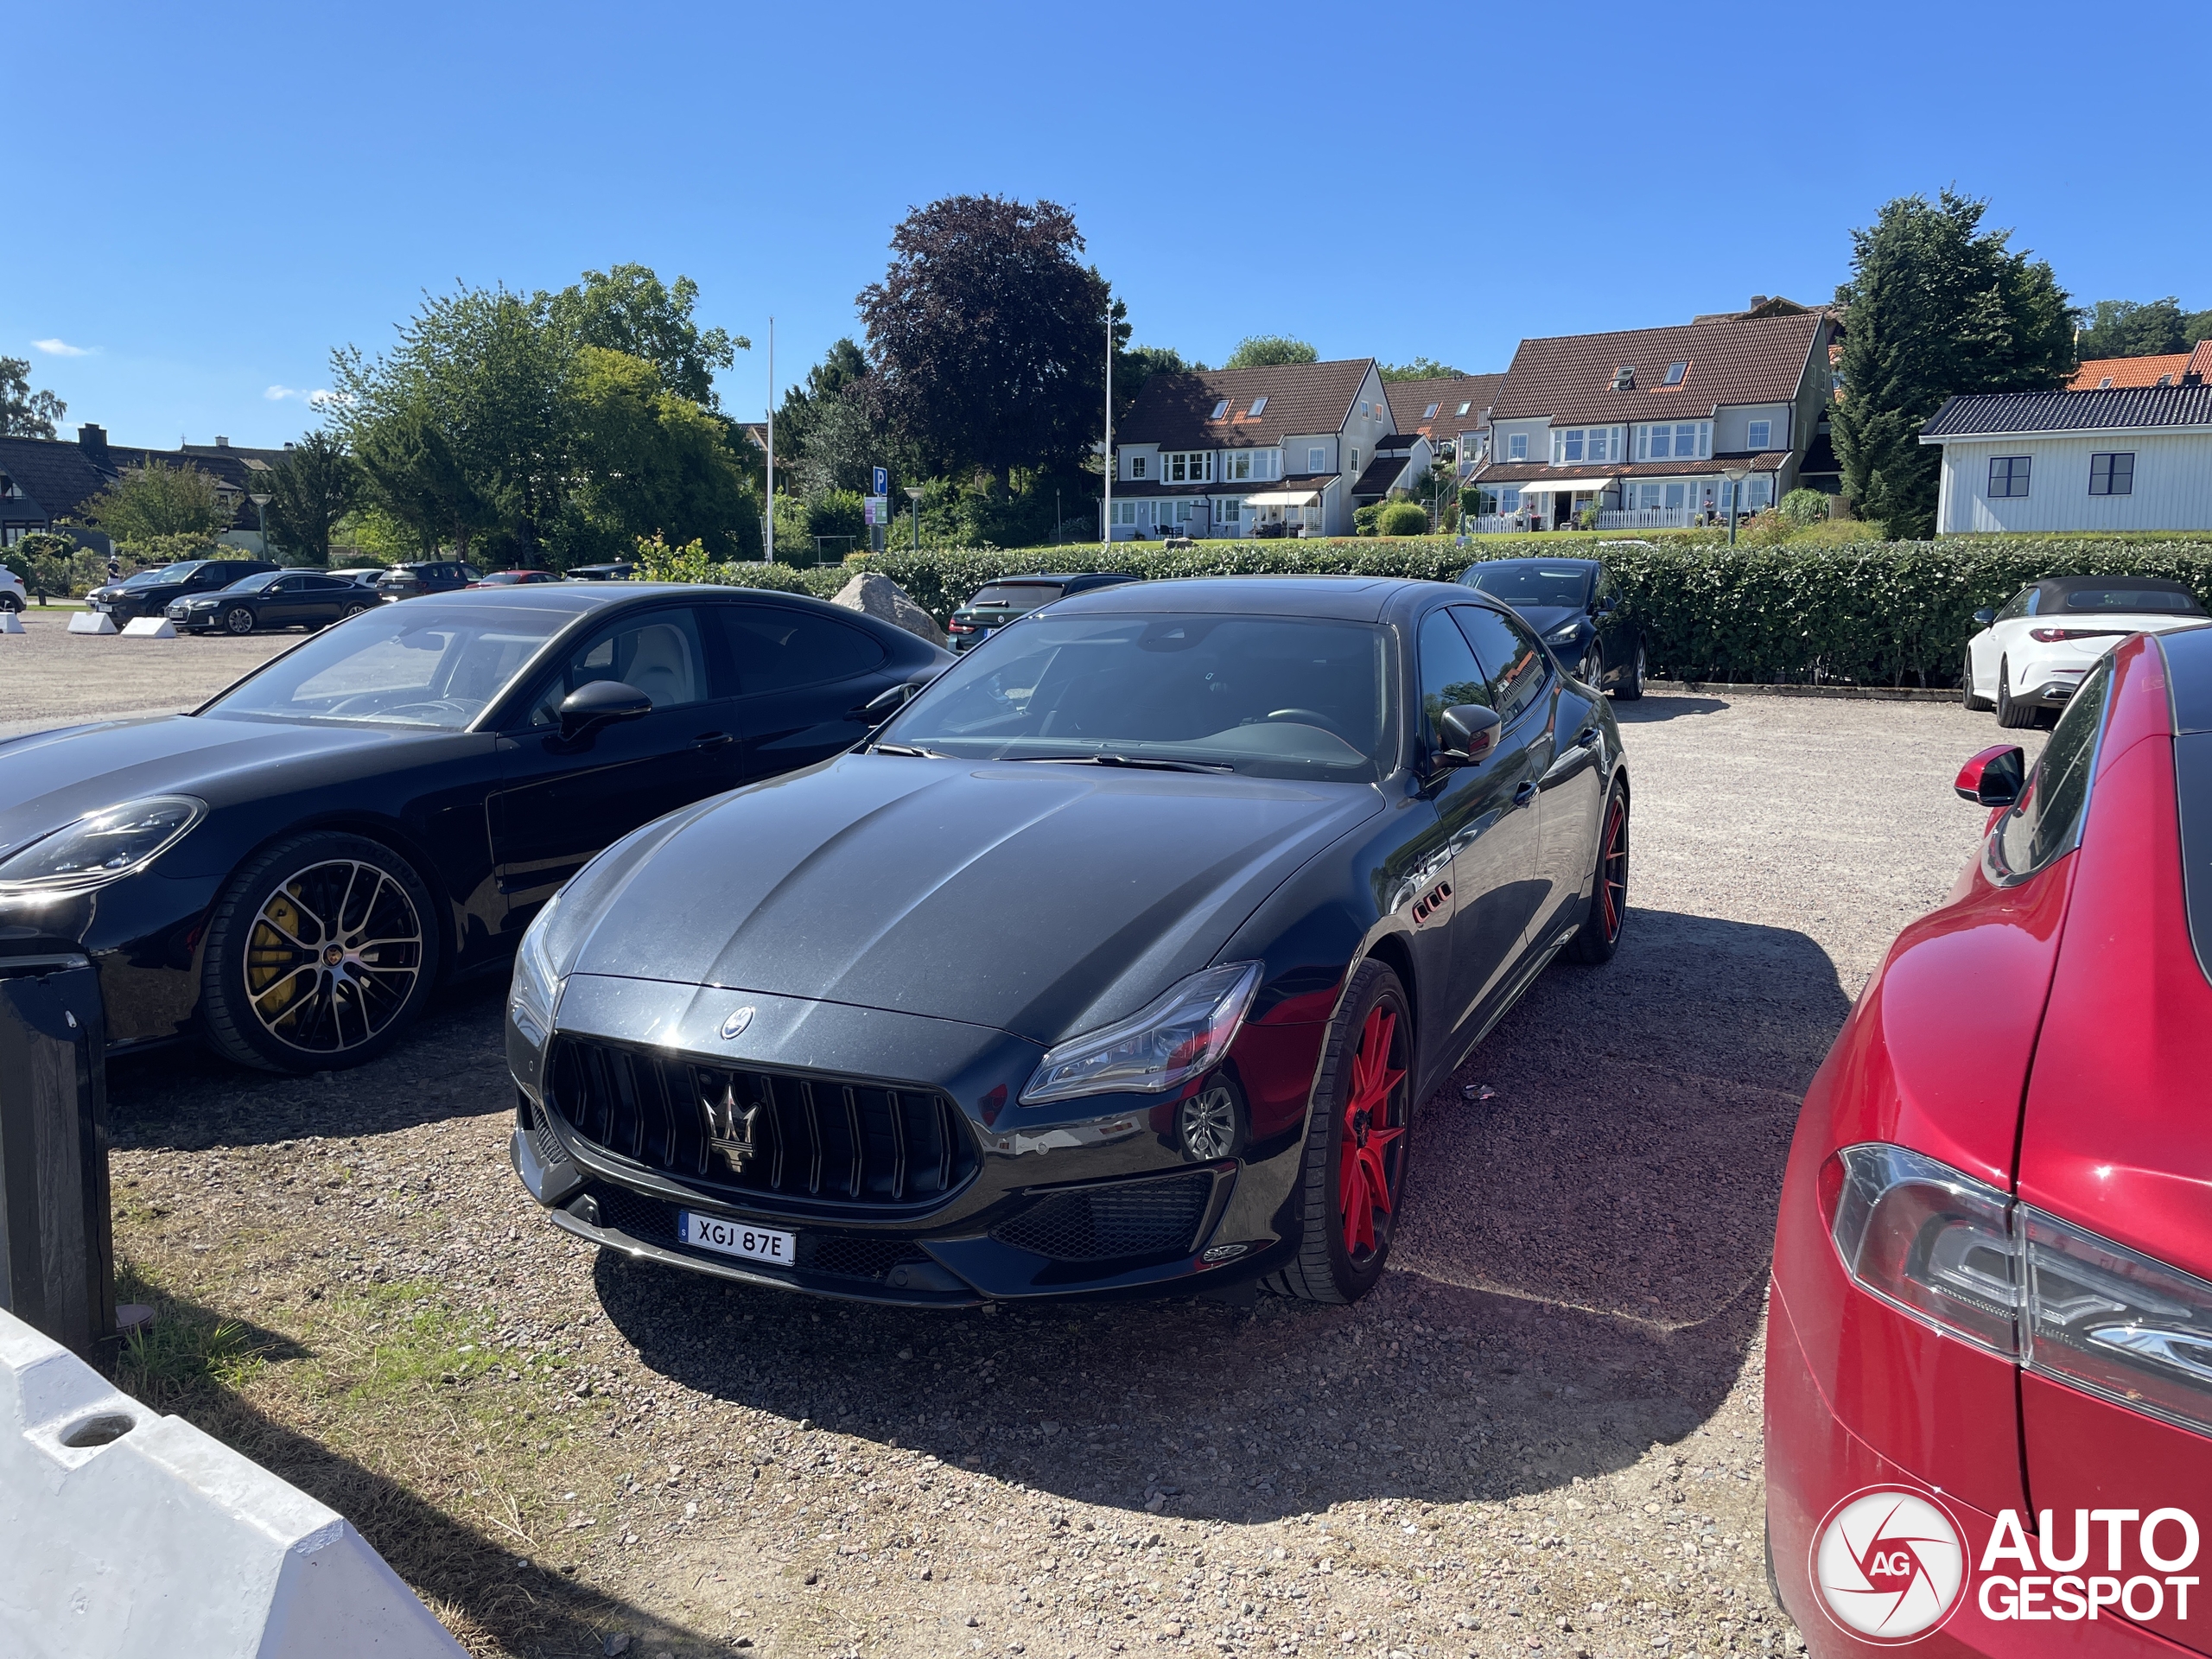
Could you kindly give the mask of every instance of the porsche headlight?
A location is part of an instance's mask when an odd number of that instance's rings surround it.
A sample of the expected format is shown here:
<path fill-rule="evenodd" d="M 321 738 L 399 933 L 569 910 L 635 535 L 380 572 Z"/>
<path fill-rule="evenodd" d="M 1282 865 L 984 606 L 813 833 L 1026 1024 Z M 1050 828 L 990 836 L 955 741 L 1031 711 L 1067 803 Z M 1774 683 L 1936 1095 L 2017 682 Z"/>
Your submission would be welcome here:
<path fill-rule="evenodd" d="M 161 796 L 127 802 L 90 814 L 18 849 L 0 861 L 0 892 L 13 893 L 84 889 L 105 885 L 142 869 L 188 833 L 207 811 L 206 802 L 188 796 Z"/>
<path fill-rule="evenodd" d="M 551 920 L 560 900 L 557 893 L 527 928 L 518 952 L 511 988 L 510 1013 L 518 1029 L 533 1047 L 542 1047 L 549 1036 L 563 980 L 549 946 Z"/>
<path fill-rule="evenodd" d="M 1164 1092 L 1218 1064 L 1241 1023 L 1260 981 L 1261 963 L 1249 962 L 1218 965 L 1185 978 L 1143 1009 L 1125 1020 L 1063 1042 L 1046 1052 L 1020 1099 L 1027 1106 L 1109 1091 Z"/>

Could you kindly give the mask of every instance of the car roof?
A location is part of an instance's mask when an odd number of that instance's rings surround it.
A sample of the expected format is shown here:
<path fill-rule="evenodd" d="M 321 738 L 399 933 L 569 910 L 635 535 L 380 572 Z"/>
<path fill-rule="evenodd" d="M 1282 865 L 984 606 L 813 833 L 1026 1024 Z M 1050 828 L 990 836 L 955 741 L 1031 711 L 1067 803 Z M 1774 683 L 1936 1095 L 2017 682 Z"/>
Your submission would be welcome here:
<path fill-rule="evenodd" d="M 2184 594 L 2195 599 L 2195 590 L 2179 580 L 2124 575 L 2094 576 L 2080 575 L 2044 578 L 2031 585 L 2039 588 L 2046 597 L 2055 600 L 2065 598 L 2075 593 L 2116 587 Z"/>
<path fill-rule="evenodd" d="M 1134 573 L 1118 572 L 1065 572 L 1061 573 L 1034 573 L 993 577 L 982 586 L 1062 585 L 1077 581 L 1119 583 L 1136 582 L 1141 579 Z"/>
<path fill-rule="evenodd" d="M 1254 575 L 1179 578 L 1117 585 L 1081 592 L 1052 604 L 1054 616 L 1082 613 L 1211 612 L 1378 621 L 1421 599 L 1447 596 L 1464 601 L 1473 596 L 1458 594 L 1456 586 L 1413 579 L 1344 575 Z"/>

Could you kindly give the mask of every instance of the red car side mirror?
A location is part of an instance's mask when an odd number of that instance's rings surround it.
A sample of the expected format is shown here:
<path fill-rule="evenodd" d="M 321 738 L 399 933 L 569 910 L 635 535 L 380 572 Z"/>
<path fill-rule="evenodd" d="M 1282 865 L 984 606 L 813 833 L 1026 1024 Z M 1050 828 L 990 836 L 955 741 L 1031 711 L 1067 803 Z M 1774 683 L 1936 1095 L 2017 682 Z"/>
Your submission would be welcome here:
<path fill-rule="evenodd" d="M 2020 747 L 1999 745 L 1985 749 L 1967 760 L 1957 774 L 1954 787 L 1961 799 L 1986 807 L 2008 807 L 2018 801 L 2025 787 L 2025 758 Z"/>

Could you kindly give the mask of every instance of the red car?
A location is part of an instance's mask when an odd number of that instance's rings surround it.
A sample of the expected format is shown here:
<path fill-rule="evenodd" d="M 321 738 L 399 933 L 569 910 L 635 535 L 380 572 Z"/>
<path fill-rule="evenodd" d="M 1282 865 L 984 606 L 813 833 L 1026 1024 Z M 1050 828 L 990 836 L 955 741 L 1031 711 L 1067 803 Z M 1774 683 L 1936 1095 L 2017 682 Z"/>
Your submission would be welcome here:
<path fill-rule="evenodd" d="M 488 574 L 466 585 L 472 588 L 492 588 L 557 582 L 562 579 L 557 573 L 542 569 L 508 569 Z"/>
<path fill-rule="evenodd" d="M 1818 1659 L 1911 1644 L 1927 1655 L 2143 1655 L 2212 1651 L 2212 627 L 2128 639 L 2074 693 L 2032 773 L 2015 747 L 1985 750 L 1959 773 L 1959 792 L 1993 809 L 1981 849 L 1942 907 L 1904 930 L 1858 1002 L 1808 1092 L 1789 1161 L 1779 1211 L 1766 1363 L 1768 1551 L 1773 1587 Z"/>

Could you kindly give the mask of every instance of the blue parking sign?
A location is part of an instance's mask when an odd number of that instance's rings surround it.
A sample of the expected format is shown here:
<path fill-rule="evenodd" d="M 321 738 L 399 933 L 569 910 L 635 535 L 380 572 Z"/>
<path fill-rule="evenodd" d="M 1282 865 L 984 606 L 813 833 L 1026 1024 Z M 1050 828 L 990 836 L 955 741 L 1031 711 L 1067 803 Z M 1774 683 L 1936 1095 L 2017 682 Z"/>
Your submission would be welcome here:
<path fill-rule="evenodd" d="M 878 466 L 874 468 L 874 487 L 870 493 L 880 496 L 887 496 L 889 491 L 888 471 L 885 467 Z"/>

